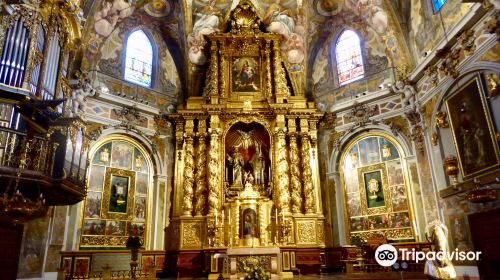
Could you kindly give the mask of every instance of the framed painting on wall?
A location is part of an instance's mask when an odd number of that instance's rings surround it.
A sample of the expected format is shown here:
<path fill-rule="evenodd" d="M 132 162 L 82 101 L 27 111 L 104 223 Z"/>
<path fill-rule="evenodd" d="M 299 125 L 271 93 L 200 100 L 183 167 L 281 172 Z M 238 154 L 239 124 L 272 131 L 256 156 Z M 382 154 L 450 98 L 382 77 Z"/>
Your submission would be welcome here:
<path fill-rule="evenodd" d="M 102 208 L 102 217 L 108 219 L 127 219 L 127 217 L 132 218 L 133 214 L 134 197 L 135 189 L 135 172 L 114 168 L 107 168 L 104 185 L 104 190 Z"/>
<path fill-rule="evenodd" d="M 486 100 L 480 76 L 476 75 L 475 77 L 448 97 L 445 102 L 448 111 L 449 119 L 454 141 L 458 156 L 459 166 L 463 176 L 467 179 L 480 173 L 498 166 L 500 162 L 497 143 L 496 142 L 489 110 Z"/>
<path fill-rule="evenodd" d="M 74 276 L 83 278 L 88 277 L 90 265 L 90 258 L 88 257 L 76 257 L 74 261 L 73 274 Z"/>
<path fill-rule="evenodd" d="M 237 57 L 232 59 L 232 92 L 257 92 L 261 90 L 261 82 L 260 63 L 260 59 L 257 57 Z"/>

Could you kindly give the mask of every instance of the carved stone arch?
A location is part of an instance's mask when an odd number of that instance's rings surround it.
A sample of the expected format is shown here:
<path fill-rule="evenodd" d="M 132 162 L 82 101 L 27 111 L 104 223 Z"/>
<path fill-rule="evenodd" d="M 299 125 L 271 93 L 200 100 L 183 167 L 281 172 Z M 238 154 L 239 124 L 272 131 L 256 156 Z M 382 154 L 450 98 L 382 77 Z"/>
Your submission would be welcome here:
<path fill-rule="evenodd" d="M 339 139 L 339 143 L 338 148 L 333 151 L 329 158 L 327 169 L 327 173 L 339 172 L 341 158 L 344 151 L 352 139 L 356 137 L 365 133 L 376 132 L 387 135 L 391 138 L 395 139 L 397 143 L 395 143 L 402 157 L 413 155 L 413 151 L 411 143 L 405 137 L 400 134 L 396 135 L 390 130 L 389 126 L 385 125 L 368 125 L 365 127 L 356 129 L 351 132 L 344 135 Z"/>
<path fill-rule="evenodd" d="M 167 175 L 166 164 L 162 162 L 161 157 L 158 151 L 154 149 L 150 140 L 142 135 L 141 135 L 136 132 L 119 128 L 111 128 L 103 130 L 99 138 L 90 145 L 89 154 L 89 158 L 92 158 L 95 153 L 99 147 L 101 143 L 105 142 L 107 138 L 109 138 L 114 135 L 120 135 L 126 138 L 129 138 L 139 143 L 149 156 L 151 161 L 151 170 L 153 175 Z"/>

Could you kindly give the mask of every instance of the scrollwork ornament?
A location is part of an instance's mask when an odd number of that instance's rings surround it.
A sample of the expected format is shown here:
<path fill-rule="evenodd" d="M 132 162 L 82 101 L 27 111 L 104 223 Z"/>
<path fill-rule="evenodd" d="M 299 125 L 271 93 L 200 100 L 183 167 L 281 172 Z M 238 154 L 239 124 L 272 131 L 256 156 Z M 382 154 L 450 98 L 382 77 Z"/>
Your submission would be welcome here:
<path fill-rule="evenodd" d="M 188 215 L 190 216 L 193 209 L 193 192 L 194 180 L 193 176 L 194 170 L 193 166 L 194 162 L 193 155 L 193 140 L 191 137 L 187 137 L 186 140 L 185 163 L 184 170 L 184 177 L 183 192 L 184 190 L 183 199 L 183 205 L 184 215 Z"/>
<path fill-rule="evenodd" d="M 291 179 L 290 177 L 291 197 L 291 205 L 292 213 L 300 213 L 302 206 L 302 201 L 301 188 L 300 175 L 299 162 L 300 164 L 299 153 L 297 143 L 297 139 L 296 134 L 290 134 L 290 165 L 291 173 L 290 171 Z"/>
<path fill-rule="evenodd" d="M 310 140 L 308 135 L 304 133 L 301 138 L 302 146 L 302 168 L 303 182 L 305 201 L 305 207 L 306 213 L 310 214 L 315 212 L 314 209 L 315 204 L 314 187 L 312 180 L 312 171 L 310 163 Z"/>

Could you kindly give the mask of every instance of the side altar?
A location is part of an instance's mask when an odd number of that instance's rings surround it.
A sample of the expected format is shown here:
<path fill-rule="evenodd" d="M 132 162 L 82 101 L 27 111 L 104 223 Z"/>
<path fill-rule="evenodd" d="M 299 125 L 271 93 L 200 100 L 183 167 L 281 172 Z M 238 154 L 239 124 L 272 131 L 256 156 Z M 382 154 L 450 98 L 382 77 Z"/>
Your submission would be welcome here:
<path fill-rule="evenodd" d="M 322 211 L 317 148 L 317 123 L 323 116 L 307 98 L 298 84 L 306 82 L 294 79 L 290 72 L 290 66 L 281 59 L 282 35 L 264 32 L 259 14 L 249 1 L 243 0 L 229 15 L 227 33 L 216 32 L 205 36 L 207 43 L 208 68 L 197 70 L 205 85 L 201 93 L 193 92 L 169 117 L 175 124 L 175 163 L 172 218 L 166 230 L 166 275 L 193 277 L 224 274 L 235 276 L 234 265 L 241 268 L 246 258 L 269 260 L 269 266 L 259 261 L 259 265 L 271 270 L 274 259 L 276 266 L 272 271 L 277 275 L 290 274 L 296 270 L 316 272 L 320 269 L 325 239 L 325 221 Z M 189 89 L 197 89 L 197 85 L 188 85 Z"/>

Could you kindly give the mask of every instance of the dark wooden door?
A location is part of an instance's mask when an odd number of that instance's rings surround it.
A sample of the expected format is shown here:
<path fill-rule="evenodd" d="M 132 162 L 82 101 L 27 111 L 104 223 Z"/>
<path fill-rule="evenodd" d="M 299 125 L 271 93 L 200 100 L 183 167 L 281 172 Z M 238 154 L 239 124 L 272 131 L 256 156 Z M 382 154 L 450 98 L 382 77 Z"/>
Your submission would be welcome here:
<path fill-rule="evenodd" d="M 473 243 L 476 251 L 481 251 L 481 259 L 478 263 L 478 266 L 481 279 L 487 280 L 492 279 L 500 279 L 500 209 L 474 214 L 468 216 Z"/>
<path fill-rule="evenodd" d="M 1 249 L 0 258 L 0 279 L 16 279 L 20 254 L 23 232 L 23 226 L 21 225 L 16 226 L 5 224 L 0 224 L 0 251 Z"/>

